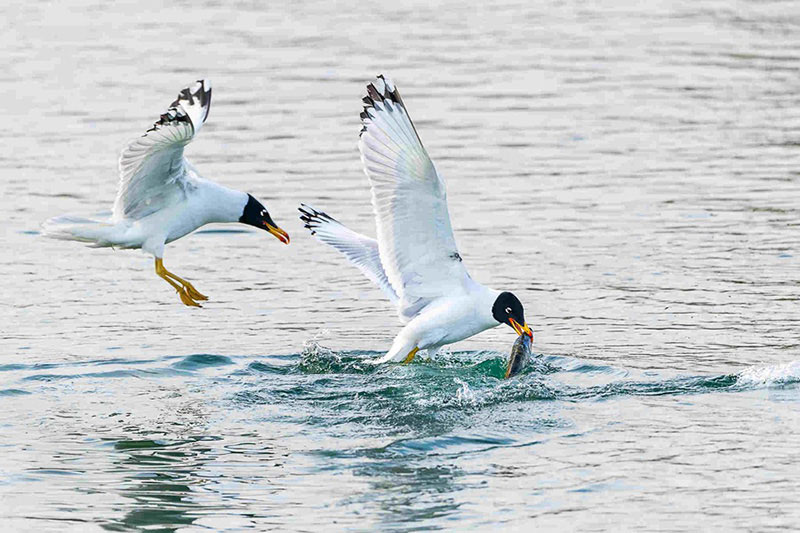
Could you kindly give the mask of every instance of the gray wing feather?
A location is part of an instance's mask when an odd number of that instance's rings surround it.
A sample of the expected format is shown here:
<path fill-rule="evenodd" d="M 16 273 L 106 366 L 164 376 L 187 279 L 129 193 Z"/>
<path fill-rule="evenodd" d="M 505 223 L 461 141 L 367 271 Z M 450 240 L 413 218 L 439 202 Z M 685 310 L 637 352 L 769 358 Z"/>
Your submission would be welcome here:
<path fill-rule="evenodd" d="M 395 86 L 382 75 L 368 85 L 361 116 L 362 126 L 359 145 L 363 165 L 371 186 L 381 261 L 389 282 L 400 299 L 401 316 L 413 317 L 430 302 L 440 297 L 461 293 L 467 290 L 471 280 L 458 252 L 447 206 L 445 182 L 437 172 L 421 141 Z"/>
<path fill-rule="evenodd" d="M 184 88 L 167 110 L 144 135 L 130 142 L 122 152 L 119 159 L 120 184 L 114 207 L 114 219 L 140 219 L 183 197 L 192 184 L 187 175 L 188 164 L 183 155 L 185 146 L 192 140 L 207 119 L 210 107 L 211 93 L 210 83 L 206 80 L 200 80 L 192 88 Z"/>
<path fill-rule="evenodd" d="M 388 279 L 381 263 L 377 241 L 353 231 L 325 213 L 304 204 L 299 209 L 302 214 L 300 218 L 315 237 L 322 242 L 331 246 L 346 256 L 363 274 L 377 285 L 389 298 L 394 303 L 398 302 L 398 298 Z"/>

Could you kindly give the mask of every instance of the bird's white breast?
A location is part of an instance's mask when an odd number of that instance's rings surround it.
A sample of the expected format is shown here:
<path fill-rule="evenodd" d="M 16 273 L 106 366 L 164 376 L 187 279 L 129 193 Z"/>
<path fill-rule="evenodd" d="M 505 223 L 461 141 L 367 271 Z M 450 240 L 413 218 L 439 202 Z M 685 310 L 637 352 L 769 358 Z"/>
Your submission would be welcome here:
<path fill-rule="evenodd" d="M 408 324 L 409 333 L 417 338 L 421 347 L 439 346 L 456 342 L 470 337 L 476 334 L 499 325 L 492 315 L 491 310 L 496 291 L 491 290 L 476 283 L 471 291 L 452 296 L 441 298 L 434 302 Z"/>

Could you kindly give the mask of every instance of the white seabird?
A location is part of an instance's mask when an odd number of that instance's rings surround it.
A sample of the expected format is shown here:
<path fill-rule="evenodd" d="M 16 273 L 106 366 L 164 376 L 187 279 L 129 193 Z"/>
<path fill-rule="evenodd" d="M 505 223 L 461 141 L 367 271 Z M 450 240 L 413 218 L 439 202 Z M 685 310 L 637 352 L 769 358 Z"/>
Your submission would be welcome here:
<path fill-rule="evenodd" d="M 379 77 L 367 87 L 359 145 L 363 166 L 370 183 L 378 237 L 377 241 L 349 229 L 325 213 L 304 204 L 300 209 L 305 226 L 322 242 L 330 245 L 342 253 L 385 293 L 397 306 L 400 319 L 405 325 L 396 337 L 390 350 L 375 362 L 399 361 L 410 362 L 421 348 L 433 351 L 444 345 L 459 341 L 504 323 L 509 325 L 520 335 L 534 336 L 525 321 L 522 303 L 512 293 L 493 290 L 473 280 L 468 273 L 456 246 L 447 206 L 445 184 L 425 150 L 396 88 L 387 78 Z"/>
<path fill-rule="evenodd" d="M 120 183 L 111 219 L 104 221 L 68 216 L 56 217 L 43 223 L 43 234 L 52 238 L 85 242 L 94 247 L 140 248 L 155 257 L 155 273 L 176 289 L 182 302 L 188 306 L 200 306 L 198 302 L 208 299 L 189 282 L 168 271 L 163 264 L 164 246 L 209 223 L 241 222 L 267 231 L 285 243 L 289 243 L 289 235 L 277 226 L 264 206 L 250 194 L 228 188 L 203 178 L 184 156 L 184 147 L 193 139 L 207 119 L 211 102 L 211 88 L 208 80 L 198 80 L 193 87 L 183 89 L 168 109 L 144 135 L 130 142 L 120 155 L 119 162 Z"/>

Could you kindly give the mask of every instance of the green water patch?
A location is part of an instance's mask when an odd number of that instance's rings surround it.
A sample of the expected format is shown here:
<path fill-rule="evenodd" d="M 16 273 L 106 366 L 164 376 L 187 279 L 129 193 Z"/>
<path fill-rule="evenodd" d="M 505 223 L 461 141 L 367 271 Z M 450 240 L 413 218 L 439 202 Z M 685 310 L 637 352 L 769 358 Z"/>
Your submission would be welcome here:
<path fill-rule="evenodd" d="M 301 353 L 297 369 L 300 373 L 311 374 L 367 374 L 375 372 L 379 367 L 370 362 L 377 353 L 373 352 L 359 351 L 340 353 L 315 343 L 311 343 L 306 345 Z"/>
<path fill-rule="evenodd" d="M 308 453 L 330 455 L 331 459 L 356 462 L 369 470 L 368 461 L 385 462 L 397 457 L 454 456 L 484 452 L 497 448 L 535 446 L 555 435 L 573 430 L 572 410 L 582 403 L 602 402 L 625 398 L 739 393 L 766 387 L 792 387 L 799 383 L 797 368 L 779 370 L 749 369 L 739 373 L 699 376 L 652 375 L 568 356 L 535 355 L 523 371 L 512 379 L 504 379 L 507 354 L 489 351 L 445 353 L 430 358 L 424 354 L 409 365 L 371 363 L 382 353 L 362 351 L 339 352 L 312 344 L 292 359 L 248 364 L 250 375 L 240 373 L 239 390 L 226 398 L 234 410 L 252 410 L 239 416 L 269 423 L 290 423 L 300 435 L 325 435 L 328 443 Z M 358 446 L 341 450 L 332 442 L 353 440 L 384 443 L 380 447 Z"/>
<path fill-rule="evenodd" d="M 233 375 L 281 375 L 289 373 L 292 370 L 289 365 L 283 364 L 274 364 L 263 361 L 250 362 L 245 368 L 236 371 Z"/>
<path fill-rule="evenodd" d="M 193 354 L 171 365 L 175 368 L 183 370 L 197 370 L 205 368 L 222 366 L 235 364 L 231 358 L 222 355 L 206 354 Z"/>
<path fill-rule="evenodd" d="M 290 363 L 281 366 L 260 362 L 248 365 L 249 372 L 265 379 L 244 385 L 233 397 L 235 403 L 245 408 L 249 405 L 290 406 L 281 416 L 300 422 L 310 418 L 324 426 L 348 426 L 380 428 L 398 432 L 451 428 L 489 411 L 500 420 L 506 420 L 508 408 L 521 409 L 561 402 L 573 403 L 610 400 L 615 398 L 740 392 L 767 386 L 785 386 L 800 382 L 800 373 L 792 369 L 783 372 L 783 378 L 750 376 L 748 372 L 705 376 L 644 376 L 606 364 L 563 356 L 535 355 L 523 371 L 512 379 L 504 379 L 508 354 L 490 351 L 446 353 L 430 358 L 423 355 L 409 365 L 371 363 L 382 353 L 362 351 L 339 352 L 311 343 Z M 545 417 L 535 423 L 544 427 L 551 425 L 552 418 Z"/>
<path fill-rule="evenodd" d="M 743 391 L 750 388 L 740 383 L 738 375 L 729 375 L 702 377 L 680 377 L 666 380 L 644 381 L 620 381 L 600 386 L 593 386 L 581 388 L 564 387 L 558 391 L 558 398 L 567 401 L 600 400 L 623 396 L 657 396 L 695 394 L 714 392 L 730 392 Z"/>
<path fill-rule="evenodd" d="M 10 364 L 0 365 L 0 372 L 22 370 L 30 368 L 30 366 L 28 365 L 13 363 L 15 364 Z"/>
<path fill-rule="evenodd" d="M 109 358 L 105 359 L 92 359 L 80 361 L 73 361 L 54 363 L 43 363 L 25 364 L 17 363 L 0 365 L 0 372 L 7 371 L 32 370 L 37 371 L 61 368 L 76 368 L 94 366 L 106 366 L 110 365 L 131 366 L 138 366 L 156 363 L 157 364 L 164 360 L 172 359 L 181 356 L 164 356 L 163 358 L 155 359 L 151 358 L 141 359 Z"/>
<path fill-rule="evenodd" d="M 91 372 L 71 374 L 70 373 L 58 374 L 53 373 L 43 374 L 35 374 L 23 377 L 21 381 L 37 381 L 44 382 L 63 381 L 81 379 L 115 379 L 138 378 L 144 379 L 158 377 L 172 377 L 184 375 L 188 375 L 187 372 L 177 369 L 166 367 L 167 368 L 133 369 L 128 369 L 124 368 L 103 372 Z"/>
<path fill-rule="evenodd" d="M 0 392 L 0 397 L 5 396 L 20 396 L 28 395 L 33 394 L 27 391 L 19 389 L 2 389 Z"/>
<path fill-rule="evenodd" d="M 120 450 L 160 449 L 184 444 L 191 441 L 167 441 L 147 439 L 143 439 L 139 440 L 123 440 L 114 442 L 115 449 Z"/>

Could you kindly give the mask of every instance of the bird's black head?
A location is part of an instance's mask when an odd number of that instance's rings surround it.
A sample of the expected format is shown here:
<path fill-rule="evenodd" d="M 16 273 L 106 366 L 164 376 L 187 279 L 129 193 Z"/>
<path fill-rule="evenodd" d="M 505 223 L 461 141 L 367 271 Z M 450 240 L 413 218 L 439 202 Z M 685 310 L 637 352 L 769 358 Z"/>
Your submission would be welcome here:
<path fill-rule="evenodd" d="M 515 295 L 509 292 L 502 292 L 495 301 L 492 308 L 493 317 L 501 324 L 507 324 L 513 328 L 518 335 L 526 334 L 533 338 L 533 334 L 526 322 L 524 316 L 524 310 L 521 302 Z"/>
<path fill-rule="evenodd" d="M 266 208 L 256 199 L 252 195 L 248 194 L 248 201 L 239 220 L 239 222 L 265 230 L 272 234 L 282 242 L 288 244 L 290 240 L 289 235 L 275 224 Z"/>

